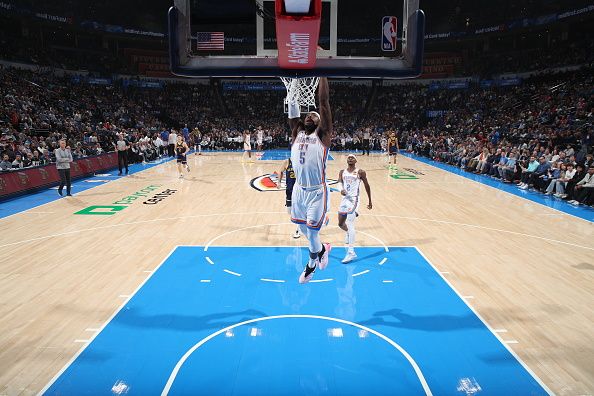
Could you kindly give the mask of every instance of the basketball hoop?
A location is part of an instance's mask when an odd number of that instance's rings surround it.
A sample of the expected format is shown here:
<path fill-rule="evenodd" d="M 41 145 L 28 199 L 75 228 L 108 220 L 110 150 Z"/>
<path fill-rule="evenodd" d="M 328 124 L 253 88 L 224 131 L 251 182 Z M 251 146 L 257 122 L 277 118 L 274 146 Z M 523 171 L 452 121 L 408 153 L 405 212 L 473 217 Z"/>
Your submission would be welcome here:
<path fill-rule="evenodd" d="M 284 100 L 285 113 L 287 113 L 289 104 L 298 104 L 302 113 L 306 113 L 316 108 L 315 99 L 316 91 L 319 81 L 319 77 L 292 78 L 288 77 L 280 77 L 286 88 L 287 94 Z"/>

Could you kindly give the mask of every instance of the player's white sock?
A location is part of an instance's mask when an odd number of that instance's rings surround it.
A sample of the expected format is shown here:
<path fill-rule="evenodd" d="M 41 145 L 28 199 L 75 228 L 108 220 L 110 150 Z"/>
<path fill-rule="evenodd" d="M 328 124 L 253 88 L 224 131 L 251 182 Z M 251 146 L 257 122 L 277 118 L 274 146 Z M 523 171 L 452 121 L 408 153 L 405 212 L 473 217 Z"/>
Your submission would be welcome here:
<path fill-rule="evenodd" d="M 301 228 L 303 232 L 305 228 L 305 234 L 309 242 L 310 259 L 308 265 L 312 269 L 317 263 L 318 259 L 318 253 L 322 250 L 322 246 L 319 235 L 318 231 L 310 229 L 306 227 L 302 227 Z M 312 257 L 314 253 L 315 251 L 315 257 Z"/>
<path fill-rule="evenodd" d="M 317 230 L 312 230 L 308 228 L 306 228 L 307 231 L 306 235 L 308 239 L 309 243 L 309 248 L 310 252 L 320 252 L 322 249 L 322 245 L 320 240 L 319 233 Z"/>
<path fill-rule="evenodd" d="M 349 251 L 353 251 L 354 250 L 355 236 L 355 230 L 350 228 L 349 229 L 349 233 L 348 231 L 349 236 L 348 249 Z"/>
<path fill-rule="evenodd" d="M 354 218 L 352 221 L 348 221 L 347 224 L 348 228 L 347 235 L 348 250 L 350 251 L 354 251 L 354 247 L 356 236 L 356 232 L 354 222 Z"/>
<path fill-rule="evenodd" d="M 307 264 L 309 268 L 315 268 L 317 265 L 319 261 L 319 257 L 318 253 L 313 253 L 310 249 L 310 255 L 308 264 Z"/>

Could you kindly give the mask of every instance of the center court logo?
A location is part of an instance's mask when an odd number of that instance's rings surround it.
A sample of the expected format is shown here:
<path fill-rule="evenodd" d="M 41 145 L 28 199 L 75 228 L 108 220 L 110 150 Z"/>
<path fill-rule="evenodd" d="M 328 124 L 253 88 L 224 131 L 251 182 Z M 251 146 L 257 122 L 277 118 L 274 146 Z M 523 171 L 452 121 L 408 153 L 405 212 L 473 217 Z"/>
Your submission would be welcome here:
<path fill-rule="evenodd" d="M 74 213 L 78 215 L 113 215 L 117 212 L 121 211 L 126 208 L 138 199 L 142 198 L 146 198 L 154 191 L 160 188 L 162 185 L 149 185 L 141 190 L 112 203 L 113 204 L 107 205 L 96 205 L 90 206 L 84 209 Z"/>
<path fill-rule="evenodd" d="M 277 174 L 267 174 L 255 178 L 250 181 L 250 186 L 258 191 L 262 192 L 269 191 L 281 191 L 286 189 L 286 179 L 284 176 L 279 189 L 277 186 L 278 178 Z M 327 179 L 327 185 L 333 185 L 338 183 L 338 180 L 332 179 Z"/>

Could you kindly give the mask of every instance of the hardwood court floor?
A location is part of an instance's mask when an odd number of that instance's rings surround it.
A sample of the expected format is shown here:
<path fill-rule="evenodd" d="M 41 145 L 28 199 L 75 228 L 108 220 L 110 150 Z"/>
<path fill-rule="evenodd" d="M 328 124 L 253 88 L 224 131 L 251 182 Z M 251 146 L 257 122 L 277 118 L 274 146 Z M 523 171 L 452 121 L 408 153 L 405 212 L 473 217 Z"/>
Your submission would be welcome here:
<path fill-rule="evenodd" d="M 170 162 L 28 211 L 0 220 L 0 318 L 0 394 L 29 394 L 38 393 L 137 288 L 176 245 L 200 245 L 243 246 L 305 245 L 304 238 L 295 242 L 290 236 L 294 229 L 284 209 L 284 192 L 259 192 L 249 186 L 251 178 L 276 171 L 280 161 L 239 162 L 240 154 L 218 154 L 191 156 L 192 173 L 181 181 Z M 390 178 L 383 156 L 359 157 L 359 166 L 367 171 L 372 190 L 374 207 L 370 212 L 362 204 L 357 225 L 359 245 L 417 246 L 453 284 L 493 329 L 501 330 L 500 335 L 553 392 L 562 395 L 593 394 L 594 386 L 594 224 L 404 157 L 399 160 L 399 168 L 410 168 L 423 173 L 416 181 Z M 144 199 L 128 200 L 128 207 L 109 216 L 73 214 L 92 205 L 109 205 L 152 185 L 149 197 L 166 190 L 177 190 L 151 206 L 141 203 Z M 331 223 L 323 232 L 323 239 L 342 246 L 344 235 L 335 225 L 339 193 L 332 193 Z M 334 152 L 335 161 L 329 161 L 329 177 L 335 178 L 345 163 L 345 156 Z"/>

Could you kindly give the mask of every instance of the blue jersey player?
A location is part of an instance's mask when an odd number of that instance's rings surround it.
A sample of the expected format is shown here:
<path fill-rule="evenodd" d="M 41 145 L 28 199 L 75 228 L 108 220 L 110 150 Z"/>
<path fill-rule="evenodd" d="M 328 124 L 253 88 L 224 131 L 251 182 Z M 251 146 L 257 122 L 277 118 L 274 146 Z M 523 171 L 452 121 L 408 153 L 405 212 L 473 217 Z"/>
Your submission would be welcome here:
<path fill-rule="evenodd" d="M 291 212 L 293 188 L 296 180 L 294 171 L 292 163 L 290 158 L 283 161 L 281 168 L 278 173 L 278 178 L 277 187 L 280 188 L 281 186 L 281 182 L 284 175 L 286 182 L 286 206 L 289 213 Z M 292 237 L 296 239 L 301 236 L 299 227 L 298 226 Z"/>

